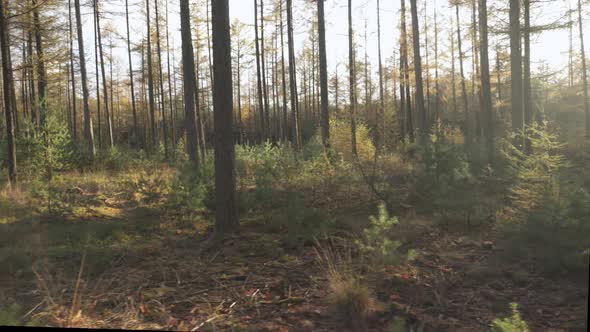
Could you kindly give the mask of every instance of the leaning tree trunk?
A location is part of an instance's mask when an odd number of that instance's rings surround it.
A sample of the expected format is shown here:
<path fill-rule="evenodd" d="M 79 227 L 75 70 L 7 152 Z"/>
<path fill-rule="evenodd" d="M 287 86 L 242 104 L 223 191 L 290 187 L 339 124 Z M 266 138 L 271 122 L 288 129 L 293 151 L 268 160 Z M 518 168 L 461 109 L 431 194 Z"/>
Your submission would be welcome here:
<path fill-rule="evenodd" d="M 80 0 L 74 0 L 75 4 L 76 20 L 79 57 L 81 76 L 83 95 L 84 123 L 85 136 L 87 141 L 90 160 L 93 161 L 95 157 L 96 153 L 94 142 L 93 128 L 89 105 L 89 96 L 87 72 L 85 58 L 83 37 L 83 33 L 80 9 Z"/>
<path fill-rule="evenodd" d="M 212 21 L 214 86 L 213 97 L 215 141 L 215 181 L 216 203 L 216 223 L 215 230 L 218 235 L 222 236 L 229 233 L 236 233 L 239 229 L 239 222 L 237 213 L 235 191 L 235 168 L 232 120 L 233 103 L 232 88 L 231 53 L 229 10 L 228 0 L 212 0 Z"/>

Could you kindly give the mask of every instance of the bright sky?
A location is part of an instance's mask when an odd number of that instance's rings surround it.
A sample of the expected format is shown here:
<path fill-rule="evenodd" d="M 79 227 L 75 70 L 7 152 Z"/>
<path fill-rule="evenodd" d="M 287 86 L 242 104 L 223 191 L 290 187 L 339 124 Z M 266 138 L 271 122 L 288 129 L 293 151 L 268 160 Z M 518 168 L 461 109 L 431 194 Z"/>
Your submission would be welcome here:
<path fill-rule="evenodd" d="M 346 64 L 348 55 L 347 0 L 327 0 L 326 7 L 327 52 L 329 72 L 334 72 L 337 63 Z M 532 51 L 533 71 L 543 60 L 555 70 L 564 73 L 568 61 L 567 54 L 569 47 L 569 30 L 565 29 L 550 31 L 535 35 L 532 40 Z M 364 56 L 364 26 L 366 21 L 368 33 L 368 52 L 373 72 L 377 71 L 377 0 L 353 0 L 353 18 L 355 29 L 355 37 L 359 47 L 359 60 Z M 447 0 L 418 0 L 420 11 L 420 30 L 424 30 L 424 15 L 423 10 L 426 2 L 428 13 L 428 26 L 431 38 L 429 42 L 430 58 L 433 62 L 433 33 L 434 29 L 433 18 L 435 7 L 437 11 L 439 26 L 440 52 L 447 52 L 450 41 L 451 30 L 450 17 L 454 12 Z M 399 48 L 399 0 L 381 0 L 381 26 L 383 59 L 389 59 Z M 531 11 L 532 25 L 538 25 L 551 23 L 564 16 L 568 7 L 568 1 L 572 1 L 573 8 L 577 8 L 577 0 L 557 0 L 547 3 L 534 5 Z M 296 26 L 296 48 L 300 49 L 309 29 L 309 19 L 316 13 L 310 0 L 293 0 Z M 145 18 L 142 14 L 145 0 L 129 0 L 132 14 L 132 42 L 138 42 L 146 34 Z M 229 0 L 231 20 L 238 19 L 252 26 L 254 21 L 254 0 Z M 180 63 L 179 0 L 169 0 L 169 5 L 171 43 L 176 49 L 176 62 Z M 103 29 L 109 19 L 116 26 L 120 34 L 125 35 L 124 0 L 115 0 L 106 8 L 113 13 L 101 22 Z M 464 29 L 463 46 L 466 56 L 470 58 L 471 42 L 467 29 L 471 21 L 470 7 L 464 7 L 461 12 L 461 24 Z M 85 15 L 84 30 L 87 53 L 92 62 L 94 54 L 93 49 L 92 15 Z M 490 11 L 489 26 L 499 27 L 498 21 L 503 21 L 506 25 L 509 12 L 495 9 Z M 589 8 L 585 8 L 584 20 L 586 43 L 586 52 L 590 54 L 590 31 Z M 121 69 L 127 68 L 126 48 L 120 42 L 121 46 L 115 53 Z M 574 12 L 576 23 L 573 32 L 574 51 L 579 55 L 579 43 L 577 19 L 577 12 Z M 488 0 L 488 6 L 495 8 L 506 8 L 507 1 Z M 499 35 L 491 35 L 490 40 L 490 58 L 494 61 L 494 48 Z M 164 1 L 161 1 L 160 13 L 162 21 L 165 14 Z M 274 22 L 269 22 L 265 32 L 269 35 L 273 28 Z M 271 12 L 271 0 L 265 2 L 265 11 Z M 139 58 L 134 57 L 134 67 L 139 66 Z M 191 0 L 191 3 L 199 3 L 204 5 L 204 0 Z M 152 24 L 155 20 L 155 14 L 152 8 Z M 90 8 L 86 8 L 82 11 L 89 14 Z M 345 66 L 341 65 L 339 71 L 344 72 Z M 408 0 L 406 5 L 409 14 L 410 6 Z M 93 66 L 89 66 L 89 71 L 93 72 Z M 466 68 L 472 67 L 466 63 Z M 423 62 L 425 58 L 422 50 Z"/>

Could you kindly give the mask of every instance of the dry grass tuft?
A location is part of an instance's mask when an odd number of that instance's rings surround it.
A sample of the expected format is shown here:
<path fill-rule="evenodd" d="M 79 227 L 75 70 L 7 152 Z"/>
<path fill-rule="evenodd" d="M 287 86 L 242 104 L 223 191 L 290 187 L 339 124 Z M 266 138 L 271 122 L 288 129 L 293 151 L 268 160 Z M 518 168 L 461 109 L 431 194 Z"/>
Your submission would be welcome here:
<path fill-rule="evenodd" d="M 367 329 L 367 321 L 375 312 L 378 306 L 377 302 L 374 298 L 371 291 L 364 282 L 358 268 L 355 264 L 352 257 L 352 247 L 347 241 L 338 246 L 332 238 L 328 244 L 321 245 L 317 240 L 314 248 L 317 258 L 317 262 L 327 275 L 330 293 L 327 299 L 336 314 L 341 315 L 343 319 L 347 319 L 347 324 L 355 331 L 363 331 Z"/>

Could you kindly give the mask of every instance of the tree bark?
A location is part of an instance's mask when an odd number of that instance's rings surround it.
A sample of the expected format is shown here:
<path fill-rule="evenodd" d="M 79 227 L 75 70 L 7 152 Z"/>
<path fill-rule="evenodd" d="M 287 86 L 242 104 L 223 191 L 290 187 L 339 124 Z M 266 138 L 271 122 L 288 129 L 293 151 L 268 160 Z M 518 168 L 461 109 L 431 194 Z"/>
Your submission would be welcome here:
<path fill-rule="evenodd" d="M 413 38 L 414 60 L 414 68 L 416 84 L 415 98 L 416 110 L 419 120 L 420 128 L 417 128 L 421 137 L 425 140 L 427 137 L 429 130 L 427 125 L 425 108 L 424 107 L 424 96 L 422 74 L 422 67 L 421 63 L 419 29 L 417 6 L 417 0 L 410 0 L 411 5 Z"/>
<path fill-rule="evenodd" d="M 260 42 L 258 34 L 258 7 L 257 0 L 254 0 L 254 6 L 255 14 L 254 12 L 255 22 L 254 21 L 255 29 L 255 44 L 256 60 L 257 82 L 258 107 L 260 114 L 260 129 L 259 127 L 260 141 L 263 142 L 267 138 L 265 122 L 265 111 L 263 95 L 262 75 L 261 70 L 261 65 Z"/>
<path fill-rule="evenodd" d="M 95 157 L 96 153 L 94 142 L 94 138 L 92 122 L 89 105 L 89 97 L 87 73 L 84 49 L 83 34 L 80 7 L 80 0 L 74 0 L 75 2 L 76 21 L 80 68 L 83 94 L 84 124 L 85 135 L 88 146 L 89 159 L 93 161 Z"/>
<path fill-rule="evenodd" d="M 109 147 L 113 148 L 113 135 L 111 117 L 109 106 L 106 78 L 106 75 L 104 65 L 104 57 L 102 45 L 101 29 L 100 24 L 100 15 L 98 5 L 98 0 L 94 1 L 96 19 L 97 25 L 97 33 L 99 53 L 101 71 L 103 88 L 103 92 L 105 115 L 106 128 L 107 132 L 107 136 Z"/>
<path fill-rule="evenodd" d="M 197 144 L 197 132 L 195 114 L 195 92 L 196 82 L 194 57 L 190 24 L 190 10 L 188 0 L 180 0 L 180 9 L 182 48 L 182 54 L 183 72 L 185 124 L 186 136 L 186 146 L 190 160 L 197 169 L 199 163 L 199 159 Z"/>
<path fill-rule="evenodd" d="M 217 234 L 222 236 L 229 233 L 236 233 L 239 229 L 239 222 L 237 213 L 235 193 L 235 178 L 233 133 L 232 122 L 233 118 L 232 114 L 233 108 L 232 85 L 230 28 L 228 0 L 211 0 L 212 13 L 213 56 L 214 84 L 213 99 L 214 105 L 215 156 L 216 225 L 215 230 Z"/>
<path fill-rule="evenodd" d="M 75 75 L 73 43 L 73 32 L 72 15 L 71 0 L 68 0 L 68 4 L 69 36 L 69 51 L 70 65 L 71 83 L 72 95 L 71 93 L 72 107 L 72 137 L 74 141 L 77 141 L 77 112 Z"/>
<path fill-rule="evenodd" d="M 165 160 L 169 162 L 169 156 L 167 136 L 167 127 L 165 107 L 165 103 L 164 101 L 165 97 L 163 77 L 162 63 L 161 54 L 161 42 L 159 25 L 159 21 L 158 0 L 155 0 L 156 30 L 156 41 L 158 69 L 159 75 L 160 101 L 160 109 L 162 117 L 162 131 L 164 144 Z"/>
<path fill-rule="evenodd" d="M 2 63 L 2 81 L 5 119 L 6 123 L 7 141 L 7 164 L 9 181 L 12 189 L 16 189 L 17 181 L 16 146 L 14 122 L 14 111 L 16 107 L 13 103 L 11 92 L 14 88 L 14 83 L 12 69 L 9 63 L 10 44 L 9 26 L 6 17 L 5 6 L 3 0 L 0 0 L 0 44 Z"/>
<path fill-rule="evenodd" d="M 264 36 L 264 0 L 260 0 L 260 10 L 261 14 L 260 21 L 260 33 L 261 31 L 260 40 L 260 52 L 262 80 L 264 107 L 264 114 L 265 118 L 264 121 L 266 137 L 267 139 L 271 139 L 270 122 L 270 110 L 269 105 L 268 86 L 267 82 L 266 61 L 265 55 Z"/>
<path fill-rule="evenodd" d="M 525 130 L 524 134 L 525 142 L 525 153 L 532 153 L 532 143 L 528 138 L 529 134 L 528 132 L 531 125 L 532 125 L 533 113 L 532 87 L 531 84 L 531 70 L 530 29 L 531 31 L 530 22 L 530 0 L 523 0 L 524 12 L 524 26 L 523 30 L 524 38 L 524 50 L 523 65 L 524 69 L 523 76 L 523 89 L 524 95 L 523 99 L 524 111 L 524 120 Z"/>
<path fill-rule="evenodd" d="M 377 0 L 377 16 L 378 38 L 378 54 L 379 76 L 379 94 L 380 100 L 379 117 L 377 123 L 377 138 L 378 143 L 377 145 L 379 149 L 385 146 L 385 123 L 384 108 L 385 110 L 384 101 L 384 97 L 383 74 L 382 57 L 381 50 L 381 35 L 380 12 L 380 2 L 381 1 Z"/>
<path fill-rule="evenodd" d="M 415 139 L 414 127 L 413 123 L 412 112 L 412 107 L 410 89 L 410 78 L 408 54 L 408 42 L 406 20 L 406 11 L 405 0 L 401 0 L 401 44 L 403 67 L 404 82 L 405 94 L 404 92 L 406 105 L 405 108 L 405 120 L 406 130 L 409 136 L 410 143 L 413 143 Z"/>
<path fill-rule="evenodd" d="M 580 47 L 582 66 L 582 71 L 584 104 L 585 119 L 586 135 L 589 140 L 590 138 L 590 104 L 588 86 L 588 76 L 584 43 L 582 12 L 581 0 L 578 0 L 578 7 L 579 29 L 580 43 Z"/>
<path fill-rule="evenodd" d="M 487 12 L 487 0 L 479 0 L 479 18 L 480 40 L 481 45 L 480 52 L 480 59 L 481 69 L 480 76 L 481 80 L 482 102 L 483 107 L 482 112 L 486 115 L 485 132 L 486 141 L 488 156 L 488 161 L 492 166 L 494 163 L 494 134 L 493 130 L 494 126 L 494 110 L 492 106 L 491 89 L 491 84 L 489 64 L 489 57 L 488 32 L 487 27 L 488 23 Z"/>
<path fill-rule="evenodd" d="M 170 117 L 171 137 L 172 145 L 173 157 L 175 152 L 177 143 L 176 144 L 175 113 L 173 105 L 172 90 L 172 83 L 170 63 L 170 52 L 169 31 L 168 0 L 165 0 L 165 9 L 166 13 L 165 17 L 166 25 L 166 44 L 167 62 L 168 94 Z"/>
<path fill-rule="evenodd" d="M 349 79 L 350 85 L 349 90 L 350 104 L 351 138 L 351 148 L 352 156 L 358 159 L 357 149 L 356 132 L 356 75 L 355 70 L 354 49 L 353 38 L 352 15 L 352 0 L 348 0 L 348 28 L 349 50 Z"/>
<path fill-rule="evenodd" d="M 38 8 L 37 4 L 37 0 L 31 0 L 34 7 L 33 13 L 35 37 L 36 52 L 37 58 L 37 74 L 38 96 L 37 102 L 38 106 L 40 122 L 40 127 L 44 129 L 47 112 L 47 81 L 45 65 L 44 52 L 41 31 L 41 27 Z"/>
<path fill-rule="evenodd" d="M 132 106 L 134 130 L 132 135 L 133 139 L 133 145 L 138 146 L 139 134 L 137 115 L 137 111 L 135 97 L 135 93 L 133 71 L 133 67 L 131 53 L 130 31 L 129 20 L 129 13 L 128 0 L 125 0 L 126 20 L 127 44 L 128 57 L 129 71 L 130 84 L 131 94 L 131 102 Z"/>
<path fill-rule="evenodd" d="M 155 105 L 154 88 L 152 62 L 151 34 L 150 27 L 150 9 L 149 0 L 146 0 L 146 8 L 147 30 L 147 64 L 148 74 L 148 85 L 149 105 L 151 125 L 152 139 L 152 148 L 155 149 L 157 148 L 157 136 L 155 112 L 156 107 Z"/>
<path fill-rule="evenodd" d="M 460 69 L 461 83 L 462 96 L 463 104 L 463 111 L 465 115 L 464 123 L 463 127 L 463 131 L 467 142 L 471 141 L 472 134 L 471 129 L 471 116 L 468 103 L 468 98 L 465 79 L 463 59 L 462 44 L 461 32 L 460 25 L 459 6 L 457 3 L 456 8 L 457 39 L 459 58 Z"/>
<path fill-rule="evenodd" d="M 522 73 L 521 37 L 520 16 L 520 0 L 510 0 L 510 48 L 511 52 L 510 56 L 511 60 L 511 68 L 512 112 L 512 130 L 518 133 L 523 130 L 523 99 L 522 88 L 523 84 Z M 516 143 L 520 148 L 522 145 L 522 136 Z"/>
<path fill-rule="evenodd" d="M 101 112 L 100 89 L 100 75 L 99 66 L 98 43 L 98 38 L 97 34 L 98 28 L 96 11 L 97 9 L 93 2 L 92 6 L 93 6 L 94 40 L 95 69 L 96 85 L 96 99 L 97 109 L 98 139 L 98 143 L 99 149 L 102 149 L 102 129 Z"/>
<path fill-rule="evenodd" d="M 320 78 L 321 100 L 321 117 L 322 139 L 325 149 L 329 149 L 329 139 L 330 135 L 329 126 L 328 91 L 328 86 L 326 50 L 325 22 L 324 13 L 324 0 L 317 0 L 319 44 Z"/>
<path fill-rule="evenodd" d="M 293 141 L 297 150 L 302 146 L 301 138 L 301 131 L 299 117 L 299 109 L 297 92 L 296 67 L 294 49 L 293 27 L 292 6 L 292 0 L 287 0 L 287 21 L 288 25 L 287 29 L 288 37 L 289 66 L 290 93 L 293 123 Z"/>
<path fill-rule="evenodd" d="M 284 131 L 283 129 L 283 135 L 284 142 L 288 142 L 289 133 L 289 129 L 287 111 L 287 95 L 286 82 L 285 67 L 284 50 L 284 46 L 283 11 L 283 0 L 279 0 L 279 7 L 280 15 L 279 13 L 280 31 L 281 64 L 282 100 L 283 122 Z"/>

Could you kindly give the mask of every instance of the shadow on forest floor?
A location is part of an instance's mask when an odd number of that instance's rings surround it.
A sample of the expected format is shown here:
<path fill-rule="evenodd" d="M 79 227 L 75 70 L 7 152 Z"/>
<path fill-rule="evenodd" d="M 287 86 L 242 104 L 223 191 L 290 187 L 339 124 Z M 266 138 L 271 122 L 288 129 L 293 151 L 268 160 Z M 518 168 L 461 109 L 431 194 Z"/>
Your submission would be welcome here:
<path fill-rule="evenodd" d="M 163 205 L 134 203 L 131 193 L 112 191 L 90 193 L 84 188 L 70 193 L 78 199 L 64 214 L 30 213 L 24 205 L 13 211 L 16 217 L 0 224 L 0 308 L 0 324 L 18 324 L 102 328 L 188 330 L 227 329 L 261 331 L 315 331 L 346 330 L 340 316 L 331 309 L 326 300 L 330 294 L 327 277 L 317 262 L 313 246 L 308 243 L 296 250 L 283 245 L 279 228 L 270 232 L 265 217 L 255 213 L 243 214 L 241 236 L 226 241 L 216 250 L 200 255 L 198 250 L 210 226 L 208 220 L 196 220 L 181 227 Z M 522 313 L 532 330 L 583 331 L 587 284 L 567 274 L 548 278 L 535 273 L 534 266 L 520 263 L 511 264 L 499 259 L 503 251 L 493 230 L 480 229 L 475 236 L 459 232 L 442 233 L 430 221 L 413 218 L 403 224 L 397 235 L 404 246 L 418 249 L 419 255 L 415 261 L 374 271 L 370 284 L 380 305 L 367 326 L 368 330 L 409 331 L 418 328 L 424 331 L 477 331 L 490 329 L 492 319 L 509 315 L 509 302 L 519 303 Z M 334 218 L 342 234 L 359 234 L 376 204 L 363 193 L 357 202 L 352 208 L 345 201 L 337 202 L 324 212 Z"/>

